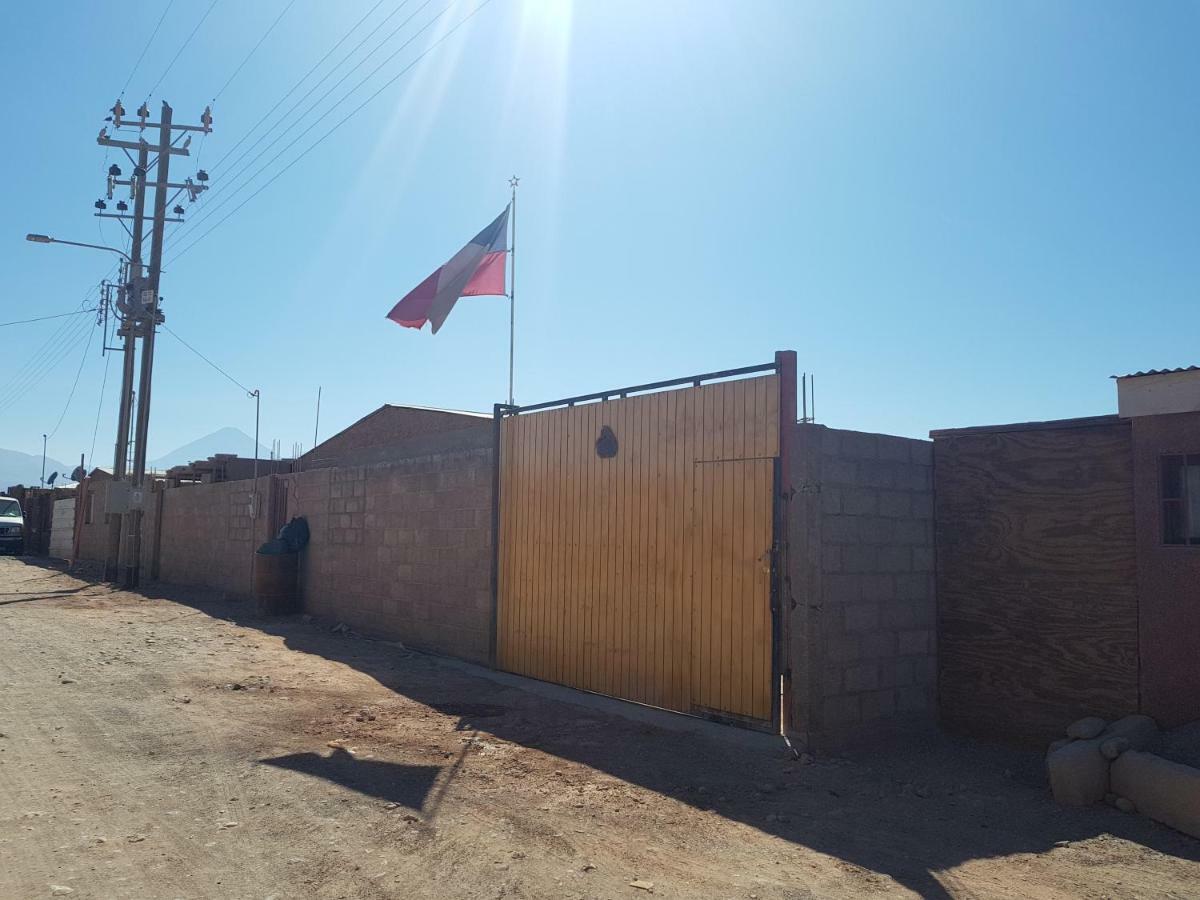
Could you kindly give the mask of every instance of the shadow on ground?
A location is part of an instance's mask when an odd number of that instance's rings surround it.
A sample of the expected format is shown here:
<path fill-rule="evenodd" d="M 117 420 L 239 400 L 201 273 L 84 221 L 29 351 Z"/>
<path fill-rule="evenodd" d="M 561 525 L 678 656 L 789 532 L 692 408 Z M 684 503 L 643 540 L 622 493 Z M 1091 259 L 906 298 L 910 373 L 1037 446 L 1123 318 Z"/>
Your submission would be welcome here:
<path fill-rule="evenodd" d="M 293 754 L 260 760 L 264 764 L 289 770 L 334 783 L 355 791 L 419 811 L 423 808 L 441 768 L 437 766 L 408 765 L 369 759 L 361 759 L 341 748 L 335 748 L 329 756 L 312 753 Z"/>
<path fill-rule="evenodd" d="M 143 595 L 183 603 L 215 617 L 281 637 L 289 648 L 333 660 L 361 671 L 389 689 L 459 719 L 459 726 L 569 760 L 874 872 L 885 874 L 924 897 L 950 897 L 938 874 L 970 860 L 1051 852 L 1070 843 L 1109 834 L 1182 859 L 1200 861 L 1200 843 L 1149 821 L 1101 806 L 1081 810 L 1063 809 L 1051 803 L 1044 781 L 1041 755 L 933 735 L 899 746 L 846 758 L 821 759 L 806 767 L 778 753 L 749 749 L 705 736 L 668 730 L 531 693 L 453 667 L 432 656 L 401 651 L 392 645 L 330 632 L 328 626 L 294 617 L 260 618 L 248 604 L 229 602 L 201 591 L 157 584 L 148 586 Z M 342 752 L 329 757 L 301 754 L 263 762 L 298 771 L 418 809 L 430 791 L 436 770 L 359 761 Z"/>

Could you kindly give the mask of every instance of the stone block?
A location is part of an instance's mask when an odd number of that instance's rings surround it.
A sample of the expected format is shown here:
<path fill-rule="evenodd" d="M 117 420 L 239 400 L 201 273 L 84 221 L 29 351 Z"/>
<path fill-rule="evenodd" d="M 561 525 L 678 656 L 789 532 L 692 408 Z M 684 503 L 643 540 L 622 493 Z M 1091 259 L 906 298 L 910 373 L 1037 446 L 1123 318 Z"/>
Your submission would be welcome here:
<path fill-rule="evenodd" d="M 1161 741 L 1162 736 L 1155 722 L 1151 717 L 1143 715 L 1130 715 L 1109 724 L 1101 734 L 1101 738 L 1124 738 L 1129 741 L 1129 748 L 1139 750 L 1153 750 L 1157 748 Z"/>
<path fill-rule="evenodd" d="M 932 641 L 932 632 L 925 630 L 901 631 L 898 636 L 898 654 L 903 655 L 923 655 L 930 652 Z"/>
<path fill-rule="evenodd" d="M 859 544 L 842 547 L 841 560 L 841 569 L 847 573 L 860 574 L 867 574 L 879 572 L 879 548 L 872 546 Z"/>
<path fill-rule="evenodd" d="M 930 572 L 934 571 L 935 556 L 933 547 L 914 547 L 912 551 L 911 563 L 913 571 L 922 572 Z"/>
<path fill-rule="evenodd" d="M 895 576 L 887 573 L 870 573 L 853 576 L 859 579 L 861 599 L 874 602 L 891 602 L 895 594 Z"/>
<path fill-rule="evenodd" d="M 1194 837 L 1200 838 L 1200 769 L 1173 762 L 1146 752 L 1131 750 L 1122 754 L 1111 766 L 1112 792 L 1131 801 L 1137 812 Z"/>
<path fill-rule="evenodd" d="M 912 443 L 911 439 L 887 435 L 881 435 L 877 439 L 878 454 L 880 459 L 908 464 L 911 460 L 911 452 L 908 444 Z"/>
<path fill-rule="evenodd" d="M 925 713 L 931 711 L 933 707 L 933 694 L 928 688 L 920 686 L 900 687 L 896 691 L 897 701 L 897 708 L 903 712 Z"/>
<path fill-rule="evenodd" d="M 875 515 L 879 512 L 879 492 L 868 488 L 848 487 L 842 491 L 842 510 L 848 515 L 860 516 Z"/>
<path fill-rule="evenodd" d="M 917 465 L 931 467 L 933 464 L 933 445 L 932 441 L 913 440 L 909 444 L 909 448 L 912 462 Z"/>
<path fill-rule="evenodd" d="M 854 693 L 879 689 L 879 666 L 875 663 L 868 663 L 851 666 L 845 669 L 843 684 L 844 690 L 849 693 Z"/>
<path fill-rule="evenodd" d="M 892 688 L 908 686 L 915 683 L 915 672 L 914 661 L 910 659 L 881 660 L 877 665 L 879 676 L 879 688 Z"/>
<path fill-rule="evenodd" d="M 881 460 L 863 460 L 857 463 L 857 485 L 873 488 L 892 488 L 897 486 L 897 469 L 896 464 Z"/>
<path fill-rule="evenodd" d="M 842 513 L 843 509 L 842 498 L 842 489 L 837 487 L 826 484 L 822 484 L 820 494 L 822 512 L 827 515 L 836 515 Z"/>
<path fill-rule="evenodd" d="M 843 566 L 842 547 L 835 545 L 826 544 L 822 547 L 821 552 L 822 571 L 826 573 L 837 573 L 842 571 Z"/>
<path fill-rule="evenodd" d="M 881 690 L 863 694 L 860 699 L 861 718 L 863 722 L 869 722 L 881 719 L 893 717 L 896 713 L 896 693 L 891 690 Z"/>
<path fill-rule="evenodd" d="M 909 518 L 912 513 L 912 495 L 906 491 L 881 491 L 878 496 L 878 515 L 894 518 Z"/>
<path fill-rule="evenodd" d="M 897 654 L 897 641 L 896 634 L 891 631 L 877 631 L 863 634 L 861 640 L 861 656 L 865 659 L 879 659 L 894 658 Z"/>
<path fill-rule="evenodd" d="M 854 695 L 844 695 L 825 699 L 822 709 L 825 727 L 836 728 L 856 725 L 861 722 L 861 706 L 859 698 Z"/>
<path fill-rule="evenodd" d="M 913 553 L 910 547 L 889 545 L 879 548 L 878 559 L 878 567 L 877 571 L 898 574 L 904 574 L 913 571 Z"/>
<path fill-rule="evenodd" d="M 1109 789 L 1109 762 L 1100 752 L 1100 740 L 1076 740 L 1049 753 L 1046 761 L 1051 790 L 1056 802 L 1068 806 L 1084 806 L 1102 802 Z"/>
<path fill-rule="evenodd" d="M 895 520 L 878 516 L 861 516 L 850 519 L 857 524 L 857 539 L 864 543 L 878 545 L 895 543 Z"/>
<path fill-rule="evenodd" d="M 863 592 L 863 576 L 853 574 L 835 573 L 826 574 L 823 580 L 823 599 L 826 604 L 834 604 L 838 605 L 851 603 L 864 599 Z"/>
<path fill-rule="evenodd" d="M 821 537 L 823 542 L 833 544 L 848 544 L 858 542 L 861 538 L 861 523 L 867 520 L 845 515 L 831 515 L 825 517 L 821 524 Z"/>
<path fill-rule="evenodd" d="M 827 661 L 831 663 L 848 663 L 861 659 L 863 655 L 862 638 L 856 635 L 841 634 L 827 636 L 825 642 L 825 656 Z"/>
<path fill-rule="evenodd" d="M 859 603 L 849 604 L 845 608 L 845 616 L 844 621 L 846 630 L 850 632 L 867 631 L 875 629 L 879 626 L 879 604 L 860 602 Z"/>

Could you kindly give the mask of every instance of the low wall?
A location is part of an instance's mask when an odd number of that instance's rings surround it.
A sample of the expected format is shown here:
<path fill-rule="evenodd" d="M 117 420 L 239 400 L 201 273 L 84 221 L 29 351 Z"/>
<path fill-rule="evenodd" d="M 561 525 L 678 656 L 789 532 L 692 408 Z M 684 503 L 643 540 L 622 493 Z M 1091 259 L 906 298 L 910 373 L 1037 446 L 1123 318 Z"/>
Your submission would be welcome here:
<path fill-rule="evenodd" d="M 143 526 L 143 578 L 158 578 L 168 582 L 212 588 L 246 599 L 252 594 L 253 552 L 271 535 L 268 519 L 264 511 L 271 481 L 270 476 L 257 480 L 258 510 L 255 516 L 255 480 L 192 485 L 156 491 L 149 495 Z"/>
<path fill-rule="evenodd" d="M 789 508 L 787 569 L 791 604 L 792 727 L 813 745 L 833 747 L 884 738 L 900 732 L 931 727 L 936 715 L 936 664 L 932 473 L 932 447 L 928 441 L 833 429 L 818 425 L 797 425 L 794 435 L 791 465 L 793 483 Z"/>
<path fill-rule="evenodd" d="M 307 611 L 337 619 L 365 633 L 395 640 L 417 647 L 486 664 L 491 650 L 491 507 L 492 451 L 488 449 L 451 450 L 378 465 L 315 470 L 286 477 L 288 516 L 306 516 L 313 537 L 301 565 L 302 594 Z"/>

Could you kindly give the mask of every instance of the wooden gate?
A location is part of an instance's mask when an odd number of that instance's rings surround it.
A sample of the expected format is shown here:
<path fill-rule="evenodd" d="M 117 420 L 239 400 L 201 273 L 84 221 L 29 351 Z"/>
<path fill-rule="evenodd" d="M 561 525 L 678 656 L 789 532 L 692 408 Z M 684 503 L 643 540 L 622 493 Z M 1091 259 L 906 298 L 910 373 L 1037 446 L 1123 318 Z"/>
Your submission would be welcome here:
<path fill-rule="evenodd" d="M 500 669 L 673 710 L 751 722 L 775 722 L 778 709 L 773 602 L 777 480 L 780 449 L 780 377 L 774 364 L 522 408 L 497 407 L 498 457 L 496 659 Z M 773 373 L 705 383 L 708 379 Z"/>

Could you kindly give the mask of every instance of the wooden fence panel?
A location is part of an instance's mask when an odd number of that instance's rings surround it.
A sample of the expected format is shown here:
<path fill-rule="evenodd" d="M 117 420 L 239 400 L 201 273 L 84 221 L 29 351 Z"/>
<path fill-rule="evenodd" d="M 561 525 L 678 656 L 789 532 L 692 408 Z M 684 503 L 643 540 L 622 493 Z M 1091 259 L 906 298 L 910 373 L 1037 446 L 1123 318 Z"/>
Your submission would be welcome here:
<path fill-rule="evenodd" d="M 774 473 L 779 450 L 779 376 L 771 375 L 505 417 L 502 425 L 497 659 L 502 668 L 545 680 L 681 711 L 769 721 L 772 712 L 770 579 Z M 601 457 L 596 443 L 606 425 L 617 438 L 617 454 Z"/>

